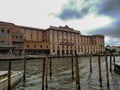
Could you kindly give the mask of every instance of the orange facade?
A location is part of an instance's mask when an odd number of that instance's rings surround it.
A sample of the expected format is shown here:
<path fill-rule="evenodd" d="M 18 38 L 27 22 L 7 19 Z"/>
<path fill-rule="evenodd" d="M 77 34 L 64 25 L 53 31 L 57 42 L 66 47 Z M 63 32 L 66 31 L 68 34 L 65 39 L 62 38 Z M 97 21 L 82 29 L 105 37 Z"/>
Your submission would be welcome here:
<path fill-rule="evenodd" d="M 16 55 L 28 54 L 33 55 L 33 54 L 37 55 L 42 54 L 62 55 L 65 55 L 74 54 L 74 52 L 77 52 L 79 54 L 86 54 L 91 53 L 104 52 L 104 36 L 102 35 L 81 35 L 80 31 L 78 30 L 74 30 L 74 29 L 67 26 L 67 25 L 63 27 L 64 26 L 57 27 L 51 26 L 47 29 L 42 29 L 29 27 L 16 25 L 11 23 L 1 22 L 0 27 L 0 43 L 1 41 L 0 45 L 2 46 L 6 46 L 3 43 L 3 41 L 7 43 L 8 42 L 9 42 L 9 46 L 15 47 L 13 49 L 13 53 Z M 4 29 L 4 33 L 6 34 L 3 34 L 3 27 Z M 7 37 L 8 35 L 9 37 L 9 38 Z"/>

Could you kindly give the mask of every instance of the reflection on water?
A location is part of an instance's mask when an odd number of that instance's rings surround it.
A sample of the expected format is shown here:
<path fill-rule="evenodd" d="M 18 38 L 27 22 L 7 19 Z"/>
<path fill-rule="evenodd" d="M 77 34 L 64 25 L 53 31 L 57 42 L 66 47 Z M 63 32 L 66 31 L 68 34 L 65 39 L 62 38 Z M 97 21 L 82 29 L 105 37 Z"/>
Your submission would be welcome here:
<path fill-rule="evenodd" d="M 81 90 L 120 90 L 120 75 L 115 74 L 114 71 L 111 75 L 109 72 L 110 84 L 110 89 L 107 88 L 106 79 L 105 62 L 104 57 L 101 57 L 102 76 L 102 79 L 103 87 L 100 87 L 99 78 L 98 68 L 98 64 L 97 57 L 92 57 L 92 65 L 93 71 L 91 75 L 90 76 L 89 65 L 89 58 L 87 57 L 80 57 L 79 60 L 80 79 L 81 85 Z M 52 78 L 48 78 L 48 90 L 77 90 L 76 85 L 76 84 L 75 80 L 72 80 L 71 67 L 71 58 L 54 58 L 52 62 L 52 69 L 53 75 L 52 73 Z M 37 59 L 39 60 L 27 60 L 27 67 L 26 84 L 24 85 L 22 81 L 22 79 L 15 87 L 14 85 L 13 90 L 41 90 L 42 80 L 42 59 Z M 23 62 L 22 60 L 20 61 L 12 61 L 12 70 L 23 70 Z M 8 66 L 8 62 L 6 61 L 0 61 L 0 70 L 7 70 Z M 119 59 L 119 57 L 116 57 L 116 59 Z"/>

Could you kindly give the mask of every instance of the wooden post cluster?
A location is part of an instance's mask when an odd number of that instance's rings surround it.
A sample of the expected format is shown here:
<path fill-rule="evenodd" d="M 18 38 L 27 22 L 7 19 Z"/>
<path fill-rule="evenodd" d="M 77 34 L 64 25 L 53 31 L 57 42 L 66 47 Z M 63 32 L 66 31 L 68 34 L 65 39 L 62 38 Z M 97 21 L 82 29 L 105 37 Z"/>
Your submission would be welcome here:
<path fill-rule="evenodd" d="M 47 54 L 46 58 L 43 59 L 43 66 L 42 79 L 42 90 L 44 90 L 44 86 L 46 86 L 46 90 L 48 87 L 48 56 Z M 44 84 L 45 82 L 45 85 Z"/>
<path fill-rule="evenodd" d="M 8 90 L 11 90 L 11 60 L 9 60 L 8 69 Z"/>
<path fill-rule="evenodd" d="M 109 73 L 108 66 L 107 53 L 105 51 L 105 62 L 106 74 L 107 84 L 108 89 L 109 87 Z M 101 67 L 101 63 L 100 54 L 98 54 L 98 63 L 99 75 L 99 81 L 102 88 L 102 78 Z M 111 64 L 111 63 L 110 62 L 110 64 Z M 111 68 L 110 67 L 110 69 L 111 69 Z"/>
<path fill-rule="evenodd" d="M 76 84 L 78 88 L 78 90 L 80 90 L 80 80 L 79 69 L 78 56 L 76 52 L 75 53 L 75 65 L 76 77 Z"/>

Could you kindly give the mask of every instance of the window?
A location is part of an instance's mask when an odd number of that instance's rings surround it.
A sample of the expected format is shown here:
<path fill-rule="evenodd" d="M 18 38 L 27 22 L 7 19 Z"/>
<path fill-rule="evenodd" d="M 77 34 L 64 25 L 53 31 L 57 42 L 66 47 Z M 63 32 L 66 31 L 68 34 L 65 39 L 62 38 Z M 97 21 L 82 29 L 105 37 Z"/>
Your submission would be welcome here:
<path fill-rule="evenodd" d="M 4 29 L 2 29 L 1 32 L 2 37 L 4 37 Z"/>
<path fill-rule="evenodd" d="M 68 50 L 68 45 L 66 47 Z"/>
<path fill-rule="evenodd" d="M 40 45 L 40 48 L 42 48 L 42 45 Z"/>
<path fill-rule="evenodd" d="M 20 39 L 22 39 L 22 36 L 20 36 Z"/>
<path fill-rule="evenodd" d="M 36 30 L 37 40 L 38 41 L 39 41 L 39 37 L 38 36 L 39 32 L 37 31 Z"/>
<path fill-rule="evenodd" d="M 7 40 L 6 45 L 9 45 L 9 41 L 8 42 Z"/>
<path fill-rule="evenodd" d="M 30 39 L 32 40 L 32 33 Z"/>
<path fill-rule="evenodd" d="M 29 45 L 27 45 L 27 48 L 29 48 Z"/>
<path fill-rule="evenodd" d="M 62 45 L 62 49 L 64 49 L 64 45 Z"/>
<path fill-rule="evenodd" d="M 23 29 L 25 34 L 26 34 L 26 29 Z"/>
<path fill-rule="evenodd" d="M 2 29 L 1 32 L 4 33 L 4 29 Z"/>
<path fill-rule="evenodd" d="M 18 39 L 18 36 L 16 36 L 16 39 Z"/>
<path fill-rule="evenodd" d="M 4 45 L 4 41 L 1 41 L 1 45 Z"/>
<path fill-rule="evenodd" d="M 34 48 L 36 48 L 36 45 L 34 45 Z"/>
<path fill-rule="evenodd" d="M 48 45 L 45 47 L 48 48 Z"/>
<path fill-rule="evenodd" d="M 10 34 L 10 30 L 7 30 L 7 33 Z"/>

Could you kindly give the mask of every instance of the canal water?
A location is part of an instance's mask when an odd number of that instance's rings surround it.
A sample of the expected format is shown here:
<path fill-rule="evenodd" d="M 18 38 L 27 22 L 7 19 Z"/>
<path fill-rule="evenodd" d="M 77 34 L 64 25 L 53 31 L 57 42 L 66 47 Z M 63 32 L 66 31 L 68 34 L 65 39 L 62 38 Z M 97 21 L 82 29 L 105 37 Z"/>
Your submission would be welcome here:
<path fill-rule="evenodd" d="M 120 75 L 115 74 L 113 70 L 113 72 L 112 75 L 109 71 L 110 84 L 110 88 L 108 89 L 107 87 L 105 63 L 104 57 L 101 57 L 102 76 L 102 87 L 100 87 L 99 79 L 98 64 L 98 57 L 94 57 L 96 56 L 92 57 L 92 65 L 93 71 L 91 75 L 90 76 L 89 65 L 89 57 L 79 57 L 79 62 L 80 80 L 81 90 L 120 90 Z M 71 58 L 55 58 L 53 59 L 52 60 L 52 73 L 53 73 L 51 78 L 50 79 L 48 75 L 48 90 L 77 90 L 76 84 L 75 80 L 72 80 L 71 67 Z M 42 80 L 42 59 L 37 59 L 35 60 L 27 60 L 27 67 L 26 82 L 24 85 L 22 80 L 19 82 L 13 87 L 12 86 L 12 90 L 41 90 Z M 18 70 L 23 71 L 23 60 L 15 60 L 17 61 L 12 61 L 12 70 Z M 7 70 L 8 66 L 8 61 L 0 61 L 0 70 Z M 117 55 L 116 60 L 119 60 L 120 57 L 118 56 Z M 109 61 L 109 56 L 108 59 Z M 75 61 L 75 58 L 74 59 Z"/>

